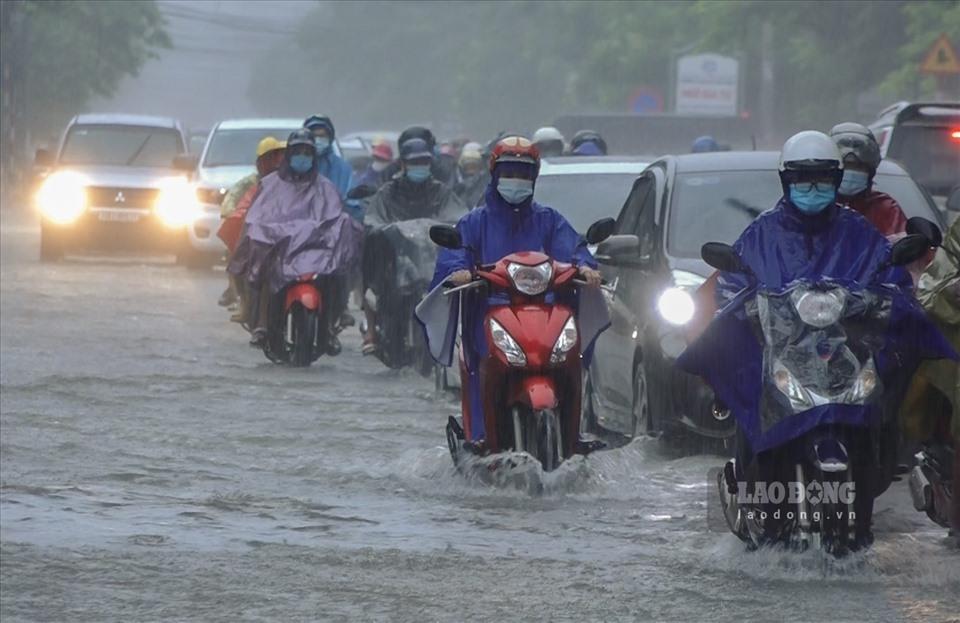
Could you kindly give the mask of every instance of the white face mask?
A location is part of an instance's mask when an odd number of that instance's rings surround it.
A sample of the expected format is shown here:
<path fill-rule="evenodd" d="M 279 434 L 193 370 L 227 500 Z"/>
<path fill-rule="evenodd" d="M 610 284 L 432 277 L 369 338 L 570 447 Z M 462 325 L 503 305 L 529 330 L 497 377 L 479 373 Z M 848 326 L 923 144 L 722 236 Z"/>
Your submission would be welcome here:
<path fill-rule="evenodd" d="M 376 172 L 382 172 L 388 167 L 390 163 L 386 161 L 374 160 L 371 166 L 372 170 Z"/>
<path fill-rule="evenodd" d="M 533 195 L 533 180 L 514 178 L 503 178 L 498 181 L 497 188 L 498 192 L 505 201 L 512 204 L 520 204 Z"/>

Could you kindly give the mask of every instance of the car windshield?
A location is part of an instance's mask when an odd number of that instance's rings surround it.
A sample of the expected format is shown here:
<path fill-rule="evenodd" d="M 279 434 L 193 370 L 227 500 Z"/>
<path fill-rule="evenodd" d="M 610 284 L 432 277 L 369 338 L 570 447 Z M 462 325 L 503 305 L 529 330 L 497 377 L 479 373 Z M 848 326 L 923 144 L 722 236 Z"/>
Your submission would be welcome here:
<path fill-rule="evenodd" d="M 539 203 L 556 209 L 569 221 L 576 231 L 583 233 L 595 221 L 605 217 L 616 217 L 620 210 L 639 174 L 635 173 L 581 173 L 579 174 L 559 174 L 543 175 L 537 179 L 535 190 L 535 200 Z"/>
<path fill-rule="evenodd" d="M 702 244 L 709 241 L 733 243 L 757 215 L 774 207 L 783 194 L 777 171 L 736 171 L 681 174 L 677 176 L 672 198 L 668 238 L 668 249 L 672 256 L 698 258 Z M 874 183 L 874 189 L 890 194 L 900 205 L 907 217 L 918 216 L 940 223 L 940 218 L 911 177 L 878 174 Z"/>
<path fill-rule="evenodd" d="M 907 124 L 895 127 L 886 157 L 898 161 L 909 171 L 916 181 L 933 194 L 946 196 L 960 178 L 960 140 L 952 138 L 952 132 L 957 130 L 956 126 L 942 125 L 936 126 Z"/>
<path fill-rule="evenodd" d="M 141 126 L 75 125 L 68 132 L 59 160 L 61 164 L 76 165 L 106 165 L 172 168 L 174 158 L 183 151 L 180 134 L 172 129 Z"/>
<path fill-rule="evenodd" d="M 256 159 L 256 149 L 259 142 L 266 137 L 271 136 L 283 142 L 296 128 L 263 128 L 261 129 L 226 130 L 217 130 L 211 138 L 202 166 L 208 167 L 227 166 L 254 166 Z"/>

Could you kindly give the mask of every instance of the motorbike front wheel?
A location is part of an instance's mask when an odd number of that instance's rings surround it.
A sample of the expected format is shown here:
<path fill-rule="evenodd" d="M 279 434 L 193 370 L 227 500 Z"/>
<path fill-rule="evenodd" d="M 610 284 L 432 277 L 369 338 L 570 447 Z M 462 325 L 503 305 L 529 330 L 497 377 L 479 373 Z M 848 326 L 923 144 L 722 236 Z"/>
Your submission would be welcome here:
<path fill-rule="evenodd" d="M 295 304 L 288 312 L 288 325 L 289 333 L 288 337 L 291 348 L 290 363 L 296 367 L 308 367 L 316 358 L 319 316 L 317 311 L 308 309 L 299 304 Z"/>
<path fill-rule="evenodd" d="M 534 411 L 523 409 L 515 408 L 513 413 L 514 423 L 515 450 L 526 452 L 541 463 L 544 472 L 554 471 L 563 461 L 563 446 L 562 429 L 557 411 L 553 409 Z"/>

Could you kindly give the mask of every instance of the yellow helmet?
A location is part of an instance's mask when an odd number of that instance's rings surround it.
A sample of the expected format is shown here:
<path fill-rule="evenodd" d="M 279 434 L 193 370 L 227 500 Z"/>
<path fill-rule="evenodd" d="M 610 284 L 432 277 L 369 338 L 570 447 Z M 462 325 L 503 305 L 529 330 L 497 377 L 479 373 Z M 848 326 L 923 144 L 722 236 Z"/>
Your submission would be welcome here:
<path fill-rule="evenodd" d="M 280 149 L 285 149 L 286 145 L 286 141 L 280 141 L 271 136 L 267 136 L 258 143 L 256 151 L 256 157 L 259 158 L 268 152 Z"/>

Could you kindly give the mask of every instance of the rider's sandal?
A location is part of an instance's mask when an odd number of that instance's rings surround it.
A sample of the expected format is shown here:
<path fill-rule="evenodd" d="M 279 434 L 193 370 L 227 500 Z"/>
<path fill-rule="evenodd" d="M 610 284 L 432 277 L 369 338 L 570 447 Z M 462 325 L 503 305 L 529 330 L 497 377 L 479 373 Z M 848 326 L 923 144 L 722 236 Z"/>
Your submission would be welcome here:
<path fill-rule="evenodd" d="M 364 356 L 371 355 L 375 353 L 377 349 L 375 341 L 369 341 L 365 339 L 362 344 L 361 351 Z"/>

